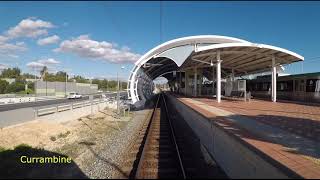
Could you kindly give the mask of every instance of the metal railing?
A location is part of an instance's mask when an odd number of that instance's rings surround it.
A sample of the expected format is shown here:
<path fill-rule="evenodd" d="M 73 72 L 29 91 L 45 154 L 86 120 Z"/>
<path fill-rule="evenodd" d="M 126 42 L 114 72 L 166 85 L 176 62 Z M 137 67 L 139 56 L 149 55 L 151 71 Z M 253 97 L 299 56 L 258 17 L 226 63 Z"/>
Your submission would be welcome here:
<path fill-rule="evenodd" d="M 96 100 L 89 101 L 75 102 L 71 102 L 67 104 L 57 105 L 56 105 L 52 107 L 39 108 L 35 109 L 35 116 L 37 117 L 52 114 L 64 111 L 72 110 L 74 109 L 81 108 L 93 105 L 96 105 L 105 102 L 107 102 L 103 99 L 94 99 Z"/>

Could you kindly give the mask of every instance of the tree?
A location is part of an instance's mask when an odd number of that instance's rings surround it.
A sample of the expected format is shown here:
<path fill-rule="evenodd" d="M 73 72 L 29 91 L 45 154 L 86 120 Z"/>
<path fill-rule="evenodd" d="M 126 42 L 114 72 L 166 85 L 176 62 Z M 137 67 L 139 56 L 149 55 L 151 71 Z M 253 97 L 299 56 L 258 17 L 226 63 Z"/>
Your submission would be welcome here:
<path fill-rule="evenodd" d="M 7 86 L 10 84 L 8 82 L 4 80 L 0 80 L 0 94 L 2 94 L 6 93 Z"/>
<path fill-rule="evenodd" d="M 101 81 L 100 84 L 100 89 L 107 90 L 108 90 L 108 80 L 105 79 Z"/>
<path fill-rule="evenodd" d="M 16 93 L 22 91 L 26 90 L 25 89 L 25 84 L 21 82 L 14 82 L 10 84 L 9 84 L 6 89 L 6 93 Z"/>
<path fill-rule="evenodd" d="M 121 82 L 121 87 L 122 89 L 120 90 L 123 90 L 127 88 L 127 82 Z"/>
<path fill-rule="evenodd" d="M 50 73 L 46 73 L 46 75 L 45 75 L 43 80 L 46 81 L 52 82 L 55 81 L 61 82 L 65 82 L 66 78 L 66 72 L 60 71 L 55 74 Z"/>
<path fill-rule="evenodd" d="M 25 73 L 21 75 L 23 76 L 22 77 L 26 79 L 34 79 L 35 77 L 36 76 L 29 73 Z"/>
<path fill-rule="evenodd" d="M 8 68 L 3 70 L 1 74 L 1 77 L 4 78 L 16 78 L 20 76 L 21 70 L 17 67 L 13 68 Z"/>
<path fill-rule="evenodd" d="M 44 66 L 40 72 L 42 80 L 43 78 L 44 80 L 47 73 L 48 73 L 48 69 L 47 66 Z"/>
<path fill-rule="evenodd" d="M 56 81 L 63 82 L 67 81 L 66 80 L 66 77 L 67 73 L 62 71 L 58 71 L 55 76 L 56 76 L 55 79 L 56 77 Z"/>
<path fill-rule="evenodd" d="M 75 79 L 77 83 L 90 83 L 89 79 L 85 79 L 84 77 L 80 76 L 74 76 L 73 79 Z"/>

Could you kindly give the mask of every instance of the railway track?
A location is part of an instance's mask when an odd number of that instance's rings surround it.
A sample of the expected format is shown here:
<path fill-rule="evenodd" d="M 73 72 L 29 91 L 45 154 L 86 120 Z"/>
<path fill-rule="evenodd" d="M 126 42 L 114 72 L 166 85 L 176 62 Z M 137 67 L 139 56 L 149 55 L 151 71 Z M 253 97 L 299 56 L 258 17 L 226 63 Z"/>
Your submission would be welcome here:
<path fill-rule="evenodd" d="M 128 154 L 124 158 L 121 169 L 123 170 L 121 175 L 118 174 L 113 177 L 120 178 L 138 179 L 173 178 L 191 178 L 196 177 L 215 178 L 213 177 L 225 178 L 224 174 L 217 165 L 208 165 L 199 147 L 200 142 L 190 136 L 194 136 L 186 124 L 177 123 L 172 121 L 173 118 L 176 122 L 177 115 L 172 115 L 173 111 L 172 109 L 168 109 L 164 95 L 160 94 L 157 98 L 154 108 L 152 112 L 137 135 L 132 145 L 128 150 Z M 182 129 L 178 127 L 184 127 Z"/>

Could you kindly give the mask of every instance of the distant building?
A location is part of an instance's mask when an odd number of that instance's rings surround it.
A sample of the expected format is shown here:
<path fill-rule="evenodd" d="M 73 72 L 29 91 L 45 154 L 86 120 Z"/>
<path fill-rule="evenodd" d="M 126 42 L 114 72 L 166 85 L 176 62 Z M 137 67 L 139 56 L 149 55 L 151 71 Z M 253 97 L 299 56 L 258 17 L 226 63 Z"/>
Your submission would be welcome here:
<path fill-rule="evenodd" d="M 73 82 L 66 82 L 68 83 L 62 82 L 52 82 L 40 81 L 36 81 L 35 85 L 36 89 L 36 94 L 39 96 L 52 96 L 63 97 L 67 95 L 71 92 L 77 92 L 77 93 L 85 95 L 86 94 L 91 94 L 98 93 L 98 85 L 96 84 L 79 83 Z"/>

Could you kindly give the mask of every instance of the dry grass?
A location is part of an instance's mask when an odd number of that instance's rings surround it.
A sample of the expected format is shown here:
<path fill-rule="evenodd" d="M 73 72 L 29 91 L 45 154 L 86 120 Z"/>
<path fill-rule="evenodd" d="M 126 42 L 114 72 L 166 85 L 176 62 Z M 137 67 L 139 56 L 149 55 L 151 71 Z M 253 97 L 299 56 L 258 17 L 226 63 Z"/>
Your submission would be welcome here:
<path fill-rule="evenodd" d="M 97 150 L 106 145 L 103 142 L 104 138 L 111 132 L 124 128 L 127 122 L 123 120 L 129 120 L 133 117 L 131 113 L 129 117 L 122 118 L 119 123 L 112 115 L 112 111 L 105 110 L 92 116 L 88 116 L 66 122 L 35 121 L 22 124 L 21 125 L 0 129 L 0 154 L 9 149 L 13 149 L 20 144 L 26 144 L 36 149 L 42 149 L 45 151 L 53 152 L 71 157 L 80 169 L 86 166 L 93 156 L 87 147 L 90 146 Z"/>

